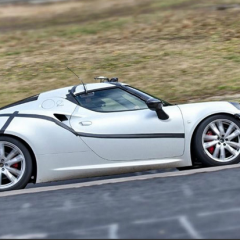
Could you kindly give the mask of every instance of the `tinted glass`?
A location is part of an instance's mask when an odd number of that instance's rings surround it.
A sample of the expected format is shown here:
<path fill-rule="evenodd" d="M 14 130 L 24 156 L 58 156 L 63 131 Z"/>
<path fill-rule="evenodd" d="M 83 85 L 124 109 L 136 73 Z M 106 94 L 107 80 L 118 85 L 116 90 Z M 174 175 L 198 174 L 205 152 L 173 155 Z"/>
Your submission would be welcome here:
<path fill-rule="evenodd" d="M 145 102 L 133 95 L 119 88 L 112 88 L 114 89 L 101 90 L 93 92 L 86 96 L 85 94 L 80 95 L 76 97 L 78 102 L 81 106 L 90 110 L 102 112 L 113 112 L 124 111 L 137 110 L 146 109 L 148 108 Z"/>

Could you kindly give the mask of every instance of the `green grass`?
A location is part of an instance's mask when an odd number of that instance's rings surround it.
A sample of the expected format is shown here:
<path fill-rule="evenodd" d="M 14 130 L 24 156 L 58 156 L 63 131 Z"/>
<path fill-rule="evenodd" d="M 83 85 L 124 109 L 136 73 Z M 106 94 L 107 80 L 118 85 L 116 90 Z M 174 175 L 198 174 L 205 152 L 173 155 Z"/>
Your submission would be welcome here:
<path fill-rule="evenodd" d="M 118 76 L 121 80 L 170 102 L 175 103 L 198 101 L 204 101 L 216 95 L 220 100 L 239 93 L 240 89 L 240 53 L 239 49 L 240 33 L 239 25 L 240 21 L 240 9 L 232 9 L 221 11 L 214 10 L 214 6 L 225 4 L 240 3 L 240 0 L 140 0 L 136 1 L 98 0 L 89 0 L 72 3 L 71 7 L 66 3 L 37 6 L 23 6 L 18 10 L 11 7 L 0 9 L 3 13 L 0 17 L 0 92 L 1 106 L 28 96 L 53 89 L 77 84 L 78 80 L 66 70 L 67 65 L 72 67 L 83 79 L 87 83 L 94 82 L 93 78 L 98 75 L 105 75 L 109 77 Z M 5 12 L 11 15 L 4 17 Z M 15 12 L 14 17 L 11 12 Z"/>
<path fill-rule="evenodd" d="M 223 57 L 227 60 L 234 61 L 232 62 L 240 63 L 240 54 L 238 55 L 229 55 L 225 57 Z"/>
<path fill-rule="evenodd" d="M 160 8 L 165 8 L 170 7 L 177 6 L 184 3 L 189 3 L 193 1 L 196 1 L 194 0 L 172 0 L 164 1 L 158 0 L 160 1 L 154 1 L 151 6 L 153 7 Z"/>
<path fill-rule="evenodd" d="M 109 31 L 113 29 L 120 29 L 127 25 L 127 24 L 131 22 L 127 19 L 119 19 L 121 20 L 105 21 L 100 21 L 96 23 L 92 22 L 94 23 L 87 24 L 83 26 L 71 26 L 68 28 L 63 30 L 57 31 L 55 36 L 64 37 L 79 37 L 82 35 L 95 35 L 101 33 L 105 31 Z"/>

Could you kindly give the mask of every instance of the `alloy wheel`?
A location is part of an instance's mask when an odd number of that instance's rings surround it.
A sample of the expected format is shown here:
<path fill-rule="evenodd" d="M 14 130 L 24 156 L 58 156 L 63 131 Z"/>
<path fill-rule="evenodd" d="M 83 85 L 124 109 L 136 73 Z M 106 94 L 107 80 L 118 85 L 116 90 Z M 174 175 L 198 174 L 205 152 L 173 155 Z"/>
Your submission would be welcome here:
<path fill-rule="evenodd" d="M 3 141 L 1 141 L 0 144 L 0 190 L 5 189 L 11 188 L 19 182 L 23 176 L 25 172 L 26 167 L 26 163 L 25 158 L 21 150 L 15 145 L 11 143 Z"/>
<path fill-rule="evenodd" d="M 212 159 L 219 162 L 224 162 L 224 163 L 233 161 L 235 159 L 239 156 L 240 152 L 240 128 L 233 122 L 232 121 L 223 119 L 224 120 L 216 120 L 210 123 L 205 129 L 203 133 L 202 142 L 205 153 Z"/>

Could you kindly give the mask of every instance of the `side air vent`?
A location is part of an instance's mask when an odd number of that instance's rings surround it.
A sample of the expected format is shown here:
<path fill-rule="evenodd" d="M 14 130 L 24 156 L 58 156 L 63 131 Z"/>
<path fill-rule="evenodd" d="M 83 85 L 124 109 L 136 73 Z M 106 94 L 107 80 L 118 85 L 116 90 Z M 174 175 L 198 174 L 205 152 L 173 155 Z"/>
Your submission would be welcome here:
<path fill-rule="evenodd" d="M 68 121 L 68 117 L 67 119 L 66 115 L 60 114 L 54 114 L 54 115 L 58 120 L 62 122 L 67 121 Z"/>

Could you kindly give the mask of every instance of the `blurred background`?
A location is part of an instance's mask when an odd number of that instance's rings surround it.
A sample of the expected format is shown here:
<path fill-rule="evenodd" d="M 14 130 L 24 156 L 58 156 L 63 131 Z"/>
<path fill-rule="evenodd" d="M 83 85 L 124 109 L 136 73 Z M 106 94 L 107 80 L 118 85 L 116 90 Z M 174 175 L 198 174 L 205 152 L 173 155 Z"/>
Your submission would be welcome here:
<path fill-rule="evenodd" d="M 148 92 L 171 103 L 177 103 L 220 100 L 240 101 L 240 0 L 77 0 L 73 1 L 55 0 L 0 0 L 0 107 L 26 97 L 50 90 L 80 83 L 73 74 L 65 69 L 68 65 L 87 83 L 94 82 L 94 76 L 119 77 L 121 81 Z M 212 173 L 170 178 L 158 178 L 150 180 L 129 182 L 84 188 L 5 197 L 0 197 L 1 212 L 0 229 L 0 238 L 112 238 L 189 238 L 193 239 L 210 238 L 239 238 L 240 234 L 239 222 L 240 213 L 239 168 Z"/>
<path fill-rule="evenodd" d="M 179 103 L 212 100 L 236 100 L 240 99 L 240 10 L 240 0 L 80 0 L 76 1 L 18 0 L 0 0 L 0 105 L 2 106 L 40 92 L 77 84 L 78 80 L 66 69 L 67 65 L 72 68 L 83 78 L 86 83 L 94 82 L 93 78 L 98 75 L 105 75 L 109 77 L 117 76 L 123 81 L 173 103 Z"/>

